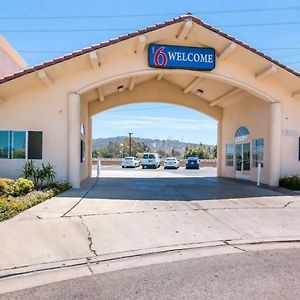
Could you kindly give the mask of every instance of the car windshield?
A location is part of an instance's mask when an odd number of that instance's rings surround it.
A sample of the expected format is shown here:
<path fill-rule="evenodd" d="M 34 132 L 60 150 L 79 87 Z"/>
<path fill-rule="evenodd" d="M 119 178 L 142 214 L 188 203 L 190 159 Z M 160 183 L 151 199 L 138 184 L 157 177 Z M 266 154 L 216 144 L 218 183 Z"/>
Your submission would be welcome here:
<path fill-rule="evenodd" d="M 188 158 L 189 163 L 190 162 L 193 161 L 197 161 L 197 158 Z"/>
<path fill-rule="evenodd" d="M 149 154 L 149 159 L 155 159 L 155 155 L 153 154 Z"/>
<path fill-rule="evenodd" d="M 131 157 L 126 157 L 125 160 L 133 160 L 135 158 Z"/>
<path fill-rule="evenodd" d="M 148 154 L 144 154 L 143 157 L 145 159 L 146 159 L 150 156 Z"/>
<path fill-rule="evenodd" d="M 167 158 L 167 161 L 175 161 L 177 159 L 173 158 Z"/>

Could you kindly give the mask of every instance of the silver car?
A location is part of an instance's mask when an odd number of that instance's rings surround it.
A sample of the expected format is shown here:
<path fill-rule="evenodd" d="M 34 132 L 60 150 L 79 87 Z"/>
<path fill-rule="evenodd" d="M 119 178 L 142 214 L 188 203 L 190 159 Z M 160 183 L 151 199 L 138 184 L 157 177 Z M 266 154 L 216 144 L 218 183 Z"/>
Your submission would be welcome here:
<path fill-rule="evenodd" d="M 180 165 L 180 163 L 177 159 L 176 157 L 168 157 L 164 162 L 164 169 L 171 168 L 173 168 L 178 169 Z"/>
<path fill-rule="evenodd" d="M 125 157 L 122 162 L 121 166 L 123 167 L 121 168 L 126 168 L 128 167 L 135 168 L 140 166 L 140 161 L 135 157 Z"/>

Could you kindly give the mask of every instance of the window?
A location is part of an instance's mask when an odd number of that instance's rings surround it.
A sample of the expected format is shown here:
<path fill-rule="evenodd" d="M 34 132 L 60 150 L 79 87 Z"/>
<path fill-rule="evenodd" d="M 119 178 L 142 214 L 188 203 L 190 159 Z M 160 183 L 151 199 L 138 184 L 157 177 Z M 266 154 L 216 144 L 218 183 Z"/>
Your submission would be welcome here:
<path fill-rule="evenodd" d="M 28 134 L 28 159 L 42 159 L 42 151 L 43 143 L 42 145 L 43 137 L 43 133 L 38 131 L 29 131 Z"/>
<path fill-rule="evenodd" d="M 245 136 L 249 135 L 249 130 L 245 127 L 243 126 L 239 128 L 236 132 L 235 137 L 238 137 Z"/>
<path fill-rule="evenodd" d="M 11 158 L 16 159 L 25 159 L 26 157 L 26 132 L 24 131 L 11 131 Z"/>
<path fill-rule="evenodd" d="M 248 140 L 249 130 L 245 127 L 244 126 L 240 127 L 236 132 L 235 137 L 235 142 L 237 143 L 246 142 Z"/>
<path fill-rule="evenodd" d="M 10 132 L 8 131 L 0 131 L 0 159 L 8 159 L 10 154 L 9 152 L 10 144 Z"/>
<path fill-rule="evenodd" d="M 28 131 L 30 132 L 22 131 L 8 131 L 0 130 L 0 159 L 42 159 L 42 132 L 36 131 Z"/>
<path fill-rule="evenodd" d="M 259 163 L 263 164 L 261 165 L 263 168 L 264 150 L 264 139 L 262 138 L 258 139 L 256 139 L 252 141 L 252 158 L 253 158 L 252 162 L 252 166 L 254 167 L 258 167 L 258 163 Z"/>
<path fill-rule="evenodd" d="M 234 145 L 232 144 L 226 144 L 226 166 L 233 166 L 234 152 Z"/>
<path fill-rule="evenodd" d="M 84 162 L 85 154 L 85 143 L 82 139 L 80 145 L 81 146 L 80 149 L 81 156 L 80 161 L 82 163 Z"/>
<path fill-rule="evenodd" d="M 299 136 L 298 147 L 298 159 L 300 162 L 300 138 Z M 1 149 L 1 145 L 0 144 L 0 149 Z M 1 150 L 0 150 L 0 151 L 1 151 Z"/>

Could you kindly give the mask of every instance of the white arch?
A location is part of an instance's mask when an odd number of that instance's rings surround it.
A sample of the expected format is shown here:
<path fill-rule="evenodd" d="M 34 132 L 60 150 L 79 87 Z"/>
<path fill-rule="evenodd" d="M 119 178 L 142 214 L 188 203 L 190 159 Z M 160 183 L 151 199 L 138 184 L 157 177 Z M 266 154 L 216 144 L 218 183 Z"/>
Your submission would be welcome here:
<path fill-rule="evenodd" d="M 280 102 L 274 98 L 270 95 L 264 91 L 254 86 L 249 85 L 249 84 L 234 78 L 213 72 L 201 72 L 190 70 L 176 70 L 178 69 L 170 70 L 164 70 L 144 69 L 130 72 L 126 72 L 119 74 L 114 75 L 109 77 L 89 84 L 81 87 L 75 92 L 79 94 L 83 94 L 91 90 L 105 85 L 115 81 L 133 77 L 162 74 L 167 75 L 191 75 L 196 77 L 200 77 L 212 79 L 220 81 L 242 89 L 259 98 L 269 103 L 275 103 Z"/>

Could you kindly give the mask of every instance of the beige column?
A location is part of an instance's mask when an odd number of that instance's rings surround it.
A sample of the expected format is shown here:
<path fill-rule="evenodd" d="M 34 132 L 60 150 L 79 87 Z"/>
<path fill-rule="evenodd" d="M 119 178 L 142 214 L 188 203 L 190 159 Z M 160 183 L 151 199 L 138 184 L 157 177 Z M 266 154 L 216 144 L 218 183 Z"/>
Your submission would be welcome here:
<path fill-rule="evenodd" d="M 281 170 L 281 130 L 282 132 L 281 123 L 281 103 L 272 103 L 270 110 L 270 133 L 269 168 L 269 186 L 278 186 Z"/>
<path fill-rule="evenodd" d="M 88 129 L 86 135 L 87 133 L 87 155 L 88 171 L 88 175 L 91 176 L 92 176 L 92 118 L 90 117 L 88 117 Z"/>
<path fill-rule="evenodd" d="M 68 131 L 69 135 L 68 140 L 68 172 L 69 182 L 73 188 L 80 188 L 80 95 L 75 93 L 69 94 L 68 105 Z"/>
<path fill-rule="evenodd" d="M 222 176 L 222 155 L 223 151 L 222 142 L 222 121 L 218 121 L 217 130 L 217 176 Z"/>

